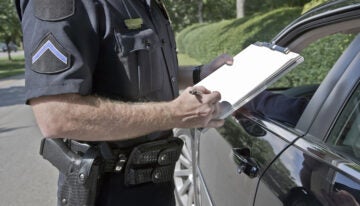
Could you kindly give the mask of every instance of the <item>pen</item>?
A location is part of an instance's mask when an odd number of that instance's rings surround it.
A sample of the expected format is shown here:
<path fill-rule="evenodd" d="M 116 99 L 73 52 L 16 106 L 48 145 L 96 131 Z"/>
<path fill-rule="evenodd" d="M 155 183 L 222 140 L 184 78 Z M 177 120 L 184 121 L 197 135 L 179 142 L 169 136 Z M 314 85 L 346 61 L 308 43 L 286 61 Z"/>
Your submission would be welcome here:
<path fill-rule="evenodd" d="M 202 94 L 201 91 L 200 91 L 196 89 L 193 89 L 189 91 L 190 94 L 195 95 L 201 95 Z"/>

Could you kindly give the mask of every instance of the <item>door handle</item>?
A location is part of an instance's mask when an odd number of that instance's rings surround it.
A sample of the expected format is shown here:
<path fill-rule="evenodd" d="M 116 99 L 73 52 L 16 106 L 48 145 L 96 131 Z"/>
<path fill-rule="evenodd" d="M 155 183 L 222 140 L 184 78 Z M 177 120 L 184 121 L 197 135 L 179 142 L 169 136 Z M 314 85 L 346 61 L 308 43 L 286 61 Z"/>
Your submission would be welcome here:
<path fill-rule="evenodd" d="M 236 171 L 240 174 L 243 173 L 247 175 L 251 178 L 253 178 L 257 177 L 259 173 L 259 169 L 258 165 L 254 159 L 250 157 L 250 149 L 246 148 L 234 148 L 232 149 L 233 153 L 233 158 L 235 162 L 238 166 L 238 170 Z"/>

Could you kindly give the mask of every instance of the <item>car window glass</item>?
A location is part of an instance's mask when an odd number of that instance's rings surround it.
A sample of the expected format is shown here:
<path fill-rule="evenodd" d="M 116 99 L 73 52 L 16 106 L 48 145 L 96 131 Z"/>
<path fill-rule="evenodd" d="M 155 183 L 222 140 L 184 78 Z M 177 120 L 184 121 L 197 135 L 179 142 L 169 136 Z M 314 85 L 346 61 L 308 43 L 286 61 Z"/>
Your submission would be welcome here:
<path fill-rule="evenodd" d="M 360 86 L 358 86 L 354 92 L 341 113 L 332 130 L 327 141 L 331 145 L 335 147 L 337 151 L 341 152 L 343 154 L 348 156 L 356 161 L 360 161 Z"/>
<path fill-rule="evenodd" d="M 296 123 L 305 109 L 300 107 L 305 107 L 310 100 L 320 84 L 327 74 L 344 51 L 354 38 L 356 35 L 346 34 L 333 34 L 320 39 L 310 44 L 299 53 L 304 57 L 304 62 L 295 68 L 272 85 L 268 90 L 274 93 L 280 93 L 288 97 L 302 98 L 306 102 L 304 103 L 295 101 L 284 98 L 256 98 L 252 101 L 262 101 L 254 103 L 257 105 L 252 106 L 250 110 L 252 112 L 276 121 L 287 127 L 295 127 Z"/>
<path fill-rule="evenodd" d="M 271 88 L 292 88 L 307 85 L 320 84 L 321 82 L 343 52 L 351 42 L 355 35 L 343 34 L 334 34 L 320 39 L 312 43 L 305 48 L 300 53 L 304 58 L 304 62 L 302 63 L 274 84 Z"/>

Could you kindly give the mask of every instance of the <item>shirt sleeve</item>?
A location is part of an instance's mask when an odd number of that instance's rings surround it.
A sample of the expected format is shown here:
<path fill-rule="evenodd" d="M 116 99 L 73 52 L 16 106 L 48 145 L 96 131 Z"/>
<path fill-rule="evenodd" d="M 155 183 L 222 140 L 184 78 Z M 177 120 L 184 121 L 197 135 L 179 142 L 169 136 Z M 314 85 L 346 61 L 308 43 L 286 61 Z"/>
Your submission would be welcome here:
<path fill-rule="evenodd" d="M 299 98 L 286 96 L 282 94 L 278 94 L 267 91 L 261 93 L 251 101 L 244 106 L 244 108 L 252 112 L 258 113 L 266 117 L 271 119 L 289 124 L 292 126 L 295 126 L 302 114 L 308 102 L 305 98 Z"/>
<path fill-rule="evenodd" d="M 36 97 L 72 93 L 84 95 L 90 94 L 92 90 L 92 75 L 96 66 L 97 58 L 99 50 L 98 23 L 96 16 L 96 6 L 93 1 L 83 0 L 65 0 L 59 1 L 51 0 L 18 0 L 16 5 L 20 14 L 23 33 L 24 50 L 25 56 L 26 101 Z"/>

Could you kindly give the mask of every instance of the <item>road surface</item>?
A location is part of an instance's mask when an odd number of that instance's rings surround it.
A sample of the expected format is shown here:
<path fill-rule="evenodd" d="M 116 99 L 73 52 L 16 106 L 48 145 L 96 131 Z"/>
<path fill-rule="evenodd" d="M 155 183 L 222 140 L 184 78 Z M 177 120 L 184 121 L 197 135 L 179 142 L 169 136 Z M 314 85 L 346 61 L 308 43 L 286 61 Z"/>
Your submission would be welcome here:
<path fill-rule="evenodd" d="M 24 77 L 22 75 L 0 80 L 0 201 L 0 205 L 9 206 L 56 206 L 56 191 L 57 171 L 46 161 L 39 155 L 39 148 L 41 137 L 39 130 L 36 125 L 35 121 L 29 106 L 24 105 Z"/>

